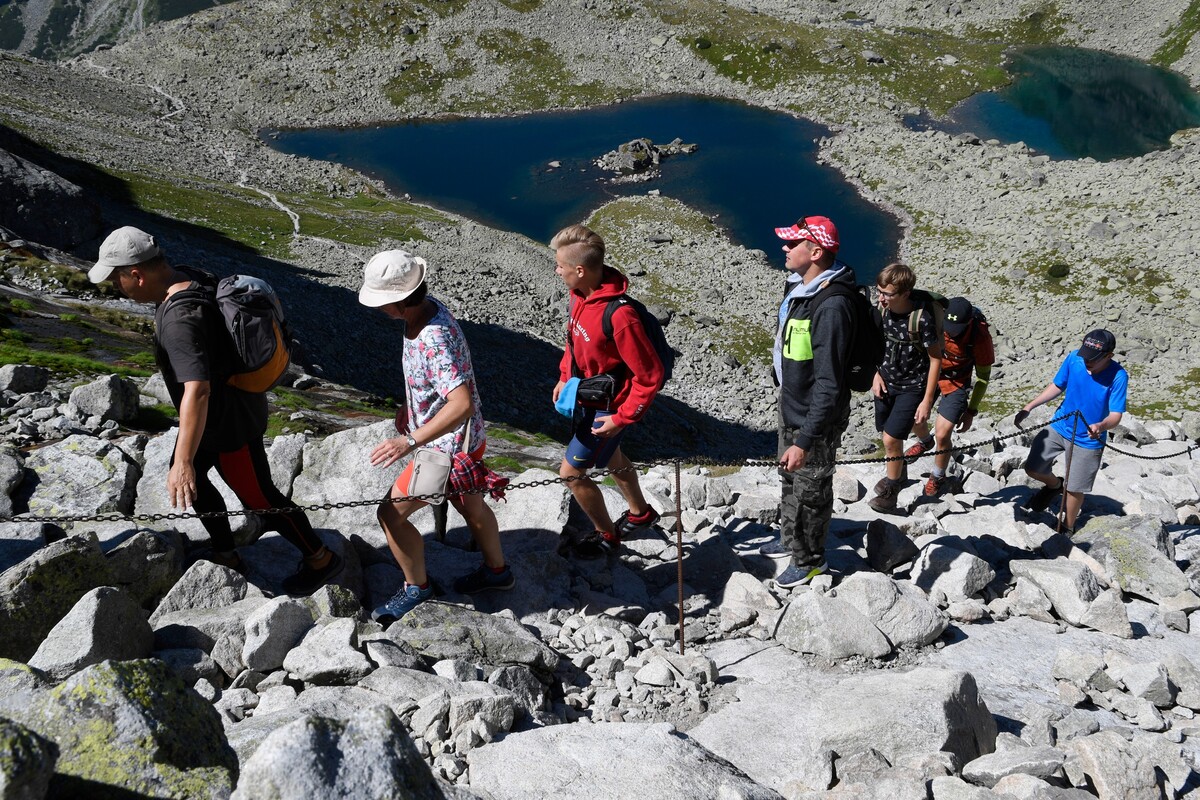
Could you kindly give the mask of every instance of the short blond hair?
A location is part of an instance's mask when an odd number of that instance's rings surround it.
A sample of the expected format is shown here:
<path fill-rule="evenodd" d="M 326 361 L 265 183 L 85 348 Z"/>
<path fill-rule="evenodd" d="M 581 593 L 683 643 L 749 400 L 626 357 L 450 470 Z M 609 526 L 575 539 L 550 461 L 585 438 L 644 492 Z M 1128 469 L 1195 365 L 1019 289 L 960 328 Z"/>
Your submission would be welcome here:
<path fill-rule="evenodd" d="M 901 263 L 896 262 L 888 265 L 879 273 L 876 283 L 879 288 L 892 286 L 895 291 L 899 293 L 909 292 L 915 287 L 916 277 L 912 269 Z"/>
<path fill-rule="evenodd" d="M 595 232 L 583 225 L 575 224 L 564 228 L 554 235 L 549 246 L 556 251 L 565 247 L 572 247 L 571 258 L 586 268 L 593 269 L 603 267 L 605 259 L 605 245 L 603 239 Z"/>

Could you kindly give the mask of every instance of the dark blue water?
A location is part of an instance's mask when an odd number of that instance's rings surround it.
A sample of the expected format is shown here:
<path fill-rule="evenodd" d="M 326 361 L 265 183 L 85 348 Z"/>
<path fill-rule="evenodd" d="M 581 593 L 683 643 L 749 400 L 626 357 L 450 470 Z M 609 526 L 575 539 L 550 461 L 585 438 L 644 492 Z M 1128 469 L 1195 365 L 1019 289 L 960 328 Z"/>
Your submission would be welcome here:
<path fill-rule="evenodd" d="M 1005 67 L 1014 78 L 1011 84 L 995 92 L 980 93 L 953 107 L 945 120 L 910 118 L 907 123 L 918 130 L 931 127 L 953 133 L 969 132 L 985 139 L 994 138 L 1007 143 L 1021 141 L 1056 160 L 1089 157 L 1102 161 L 1132 157 L 1168 147 L 1171 136 L 1179 130 L 1200 125 L 1200 97 L 1181 75 L 1131 58 L 1085 49 L 1053 47 L 1014 51 Z"/>
<path fill-rule="evenodd" d="M 789 225 L 802 215 L 826 214 L 837 224 L 842 240 L 841 258 L 857 268 L 859 280 L 870 280 L 898 251 L 900 228 L 895 219 L 863 199 L 834 169 L 817 164 L 815 139 L 828 132 L 811 122 L 733 102 L 698 97 L 674 96 L 634 101 L 586 111 L 542 113 L 510 118 L 415 121 L 375 128 L 268 132 L 267 142 L 284 152 L 343 163 L 384 180 L 394 192 L 411 194 L 413 198 L 546 243 L 563 226 L 582 221 L 595 209 L 617 195 L 642 195 L 654 188 L 713 217 L 742 245 L 765 250 L 774 264 L 784 261 L 772 228 Z M 700 146 L 696 153 L 664 159 L 660 178 L 643 184 L 613 185 L 603 180 L 611 175 L 592 165 L 593 159 L 638 136 L 663 144 L 677 137 Z"/>

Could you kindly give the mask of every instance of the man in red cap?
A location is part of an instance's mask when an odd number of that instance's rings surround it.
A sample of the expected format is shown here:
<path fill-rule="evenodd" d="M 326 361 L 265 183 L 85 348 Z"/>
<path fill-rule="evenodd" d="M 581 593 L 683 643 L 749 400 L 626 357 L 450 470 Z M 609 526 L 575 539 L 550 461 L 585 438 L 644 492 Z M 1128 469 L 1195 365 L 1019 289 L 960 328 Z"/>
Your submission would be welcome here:
<path fill-rule="evenodd" d="M 835 225 L 824 216 L 806 216 L 792 226 L 774 229 L 783 243 L 789 290 L 779 309 L 777 334 L 773 351 L 774 374 L 779 386 L 779 458 L 782 486 L 780 538 L 761 547 L 760 553 L 775 558 L 790 558 L 791 564 L 775 579 L 778 587 L 787 588 L 806 584 L 829 568 L 825 559 L 825 543 L 833 508 L 832 482 L 836 452 L 849 421 L 850 389 L 844 378 L 857 323 L 850 295 L 857 291 L 854 272 L 835 258 L 841 243 Z"/>

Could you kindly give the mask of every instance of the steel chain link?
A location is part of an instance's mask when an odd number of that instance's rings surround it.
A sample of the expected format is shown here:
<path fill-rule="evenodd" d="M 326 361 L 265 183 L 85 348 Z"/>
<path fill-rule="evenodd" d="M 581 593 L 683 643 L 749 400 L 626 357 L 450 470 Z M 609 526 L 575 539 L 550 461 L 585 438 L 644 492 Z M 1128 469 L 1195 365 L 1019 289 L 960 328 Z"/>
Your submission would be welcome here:
<path fill-rule="evenodd" d="M 323 511 L 379 505 L 384 502 L 399 503 L 418 500 L 436 504 L 455 496 L 488 493 L 488 488 L 453 490 L 435 494 L 330 502 L 285 508 L 248 509 L 202 512 L 176 512 L 145 514 L 127 514 L 116 512 L 86 515 L 39 516 L 19 515 L 10 518 L 14 522 L 72 523 L 81 522 L 150 522 L 244 516 L 252 514 L 282 514 L 298 512 Z M 585 478 L 598 479 L 615 474 L 680 463 L 696 466 L 712 467 L 779 466 L 777 459 L 742 459 L 720 460 L 697 456 L 686 459 L 670 459 L 633 463 L 630 467 L 595 470 L 585 476 L 558 477 L 509 484 L 504 491 L 512 491 L 567 483 Z M 1021 429 L 1009 434 L 999 434 L 989 439 L 944 449 L 924 451 L 922 457 L 973 450 L 989 444 L 998 447 L 1004 441 L 1029 435 L 1033 431 L 1080 414 L 1076 411 L 1052 419 L 1042 424 Z M 1106 444 L 1106 448 L 1125 456 L 1147 460 L 1161 460 L 1185 455 L 1200 447 L 1194 444 L 1181 452 L 1168 455 L 1152 456 L 1129 453 Z M 880 464 L 905 459 L 901 456 L 837 460 L 834 465 Z"/>

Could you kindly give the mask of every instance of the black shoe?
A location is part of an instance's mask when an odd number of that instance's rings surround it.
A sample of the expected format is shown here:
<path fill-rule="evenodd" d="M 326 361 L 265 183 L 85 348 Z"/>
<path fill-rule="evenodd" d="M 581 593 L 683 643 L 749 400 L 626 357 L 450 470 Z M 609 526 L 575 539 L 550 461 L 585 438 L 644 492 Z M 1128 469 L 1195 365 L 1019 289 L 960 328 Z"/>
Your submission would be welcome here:
<path fill-rule="evenodd" d="M 344 568 L 344 560 L 336 553 L 330 550 L 331 558 L 323 568 L 312 568 L 306 559 L 302 559 L 297 572 L 282 581 L 282 589 L 285 594 L 292 596 L 307 596 L 326 584 L 341 573 Z"/>
<path fill-rule="evenodd" d="M 571 547 L 572 554 L 577 558 L 584 560 L 591 560 L 603 558 L 618 549 L 620 545 L 620 539 L 613 534 L 605 534 L 597 529 L 579 538 Z"/>
<path fill-rule="evenodd" d="M 1059 484 L 1055 486 L 1046 485 L 1033 494 L 1025 503 L 1025 507 L 1031 511 L 1040 512 L 1045 511 L 1054 498 L 1061 493 L 1063 486 L 1061 478 Z"/>

